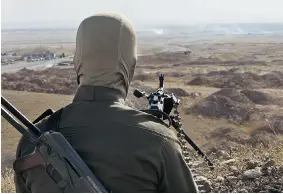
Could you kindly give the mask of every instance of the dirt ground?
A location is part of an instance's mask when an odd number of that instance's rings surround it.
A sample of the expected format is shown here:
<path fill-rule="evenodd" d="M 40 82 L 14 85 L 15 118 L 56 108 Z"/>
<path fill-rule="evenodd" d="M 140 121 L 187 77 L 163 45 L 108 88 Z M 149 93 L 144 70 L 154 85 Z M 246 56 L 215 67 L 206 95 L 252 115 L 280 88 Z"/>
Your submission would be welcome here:
<path fill-rule="evenodd" d="M 169 41 L 164 39 L 162 44 L 154 44 L 146 39 L 140 42 L 138 63 L 134 79 L 131 84 L 130 93 L 126 101 L 129 106 L 140 109 L 147 108 L 147 102 L 135 98 L 132 93 L 135 87 L 152 93 L 158 86 L 158 75 L 161 73 L 165 74 L 165 88 L 168 93 L 173 93 L 181 99 L 181 115 L 185 130 L 196 143 L 209 154 L 214 153 L 213 149 L 220 149 L 231 152 L 232 159 L 238 160 L 235 165 L 242 174 L 246 169 L 244 159 L 260 159 L 263 154 L 270 153 L 269 158 L 275 160 L 274 170 L 283 166 L 283 150 L 281 145 L 283 134 L 283 41 L 275 36 L 255 36 L 243 37 L 227 36 L 223 37 L 206 38 L 193 40 L 180 39 L 172 40 L 170 44 L 165 43 Z M 53 68 L 37 71 L 26 69 L 10 74 L 6 73 L 1 75 L 2 94 L 30 119 L 34 119 L 47 108 L 57 109 L 71 102 L 73 95 L 76 90 L 76 76 L 72 67 L 63 69 Z M 9 192 L 14 189 L 10 179 L 11 165 L 15 154 L 16 144 L 21 135 L 3 119 L 1 119 L 1 149 L 2 179 L 7 180 L 4 191 Z M 216 175 L 225 177 L 230 169 L 226 166 L 222 168 L 220 166 L 214 174 L 203 167 L 198 170 L 211 181 L 212 192 L 231 192 L 235 190 L 226 182 L 224 188 L 217 187 Z M 58 46 L 58 40 L 44 41 L 41 45 L 51 50 L 73 54 L 74 48 L 74 42 L 63 43 Z M 7 38 L 1 47 L 8 52 L 24 52 L 37 46 L 32 44 L 23 43 L 11 44 Z M 249 182 L 244 182 L 244 188 L 251 192 L 255 191 Z M 171 51 L 176 45 L 185 51 Z M 264 176 L 258 180 L 268 185 Z M 280 179 L 271 178 L 274 183 Z M 244 157 L 244 149 L 248 150 Z M 218 162 L 223 162 L 223 158 Z"/>

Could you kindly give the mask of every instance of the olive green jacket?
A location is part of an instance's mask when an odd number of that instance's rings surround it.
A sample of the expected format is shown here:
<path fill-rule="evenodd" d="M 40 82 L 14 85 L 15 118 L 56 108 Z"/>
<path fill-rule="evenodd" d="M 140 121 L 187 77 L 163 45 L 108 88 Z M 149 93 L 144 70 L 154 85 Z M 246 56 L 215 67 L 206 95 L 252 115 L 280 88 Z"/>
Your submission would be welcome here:
<path fill-rule="evenodd" d="M 166 127 L 162 121 L 153 116 L 125 106 L 118 90 L 101 87 L 91 87 L 83 86 L 78 88 L 77 92 L 72 103 L 67 106 L 63 109 L 59 126 L 59 130 L 109 191 L 118 192 L 198 192 L 190 170 L 186 164 L 181 153 L 181 149 L 177 138 L 173 130 Z M 37 167 L 24 173 L 23 182 L 16 177 L 15 179 L 17 192 L 60 192 L 54 183 L 45 172 L 43 167 Z M 23 156 L 32 152 L 34 148 L 27 140 L 22 138 L 18 146 L 17 157 Z M 36 125 L 43 131 L 46 130 L 46 119 Z"/>

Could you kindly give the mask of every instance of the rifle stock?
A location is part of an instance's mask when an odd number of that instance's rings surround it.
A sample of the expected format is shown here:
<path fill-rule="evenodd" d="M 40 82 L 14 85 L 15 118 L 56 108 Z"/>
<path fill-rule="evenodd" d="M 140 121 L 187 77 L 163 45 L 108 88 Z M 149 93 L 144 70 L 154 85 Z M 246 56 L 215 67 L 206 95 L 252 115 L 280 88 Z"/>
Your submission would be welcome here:
<path fill-rule="evenodd" d="M 57 132 L 49 131 L 43 133 L 10 103 L 1 95 L 1 112 L 2 116 L 24 136 L 25 136 L 32 142 L 36 142 L 35 150 L 33 154 L 18 159 L 14 163 L 15 172 L 19 173 L 23 170 L 28 170 L 27 166 L 33 167 L 35 166 L 30 166 L 32 162 L 36 165 L 42 165 L 47 168 L 51 167 L 58 174 L 60 178 L 54 178 L 51 172 L 49 175 L 52 180 L 56 180 L 57 185 L 63 192 L 80 193 L 106 193 L 107 191 L 85 163 L 61 133 Z M 34 162 L 35 155 L 41 162 Z M 14 115 L 25 127 L 22 126 L 18 121 L 13 118 Z M 26 162 L 30 160 L 30 164 Z"/>

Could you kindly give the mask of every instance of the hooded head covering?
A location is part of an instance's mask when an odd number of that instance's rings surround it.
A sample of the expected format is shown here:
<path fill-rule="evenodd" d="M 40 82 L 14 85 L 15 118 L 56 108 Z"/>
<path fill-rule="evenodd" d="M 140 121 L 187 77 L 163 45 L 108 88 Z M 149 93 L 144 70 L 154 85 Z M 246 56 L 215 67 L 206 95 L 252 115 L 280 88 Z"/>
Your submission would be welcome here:
<path fill-rule="evenodd" d="M 124 99 L 127 96 L 129 85 L 133 77 L 137 59 L 136 52 L 136 36 L 133 28 L 130 22 L 122 15 L 105 13 L 106 14 L 100 14 L 89 17 L 83 20 L 78 28 L 76 40 L 76 52 L 74 58 L 74 64 L 78 77 L 79 86 L 102 86 L 119 90 L 123 95 Z"/>

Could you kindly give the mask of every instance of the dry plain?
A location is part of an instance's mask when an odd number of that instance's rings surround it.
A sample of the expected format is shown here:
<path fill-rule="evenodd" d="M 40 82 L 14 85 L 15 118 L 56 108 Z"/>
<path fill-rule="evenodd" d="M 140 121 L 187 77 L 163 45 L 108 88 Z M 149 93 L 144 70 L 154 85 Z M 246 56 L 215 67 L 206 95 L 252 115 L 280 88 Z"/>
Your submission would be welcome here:
<path fill-rule="evenodd" d="M 138 37 L 138 62 L 134 79 L 131 85 L 131 92 L 126 101 L 128 105 L 139 109 L 146 108 L 147 104 L 144 100 L 136 99 L 132 94 L 133 88 L 140 88 L 150 92 L 156 90 L 158 85 L 158 75 L 161 73 L 165 74 L 165 87 L 167 92 L 172 92 L 181 99 L 181 114 L 185 129 L 188 134 L 212 159 L 217 166 L 215 170 L 211 171 L 202 163 L 200 158 L 192 154 L 192 169 L 205 178 L 201 182 L 203 192 L 236 192 L 283 191 L 282 181 L 283 173 L 283 151 L 282 147 L 283 133 L 283 36 L 252 35 L 238 36 L 227 35 L 225 36 L 210 36 L 189 38 L 179 37 L 155 37 L 156 41 L 152 41 L 153 37 Z M 1 78 L 2 94 L 31 120 L 35 119 L 38 115 L 48 108 L 55 110 L 71 102 L 76 88 L 76 77 L 72 66 L 65 69 L 54 67 L 45 69 L 23 69 L 17 72 L 9 73 L 2 73 Z M 46 32 L 38 33 L 32 37 L 22 34 L 15 39 L 7 34 L 2 35 L 2 51 L 9 53 L 15 52 L 22 54 L 39 49 L 44 49 L 59 53 L 64 52 L 68 55 L 73 55 L 75 47 L 73 32 L 61 30 L 51 35 Z M 1 151 L 2 177 L 1 188 L 2 192 L 9 192 L 14 191 L 11 167 L 20 134 L 1 118 Z M 256 169 L 261 167 L 261 176 L 252 179 L 246 177 L 247 171 Z"/>

